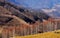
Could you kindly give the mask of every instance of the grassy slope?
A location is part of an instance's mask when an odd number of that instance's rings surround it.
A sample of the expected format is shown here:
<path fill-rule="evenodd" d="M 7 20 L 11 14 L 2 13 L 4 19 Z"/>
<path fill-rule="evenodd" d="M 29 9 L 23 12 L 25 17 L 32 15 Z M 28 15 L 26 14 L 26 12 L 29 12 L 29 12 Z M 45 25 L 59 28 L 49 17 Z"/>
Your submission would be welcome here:
<path fill-rule="evenodd" d="M 13 14 L 6 9 L 1 6 L 0 7 L 0 14 L 5 14 L 10 15 Z"/>
<path fill-rule="evenodd" d="M 38 34 L 34 35 L 22 36 L 17 36 L 14 38 L 60 38 L 60 30 L 57 31 L 49 32 Z"/>

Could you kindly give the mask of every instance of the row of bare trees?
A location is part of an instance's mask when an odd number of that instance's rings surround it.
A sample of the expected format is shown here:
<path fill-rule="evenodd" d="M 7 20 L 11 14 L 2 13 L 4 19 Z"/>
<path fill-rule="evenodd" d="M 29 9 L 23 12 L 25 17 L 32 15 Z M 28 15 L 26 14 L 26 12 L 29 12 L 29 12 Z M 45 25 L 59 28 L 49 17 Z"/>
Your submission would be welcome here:
<path fill-rule="evenodd" d="M 60 22 L 56 21 L 50 22 L 52 21 L 48 22 L 44 23 L 46 22 L 42 23 L 40 23 L 36 22 L 35 24 L 30 24 L 30 26 L 24 25 L 23 23 L 20 27 L 20 25 L 14 26 L 4 26 L 2 32 L 2 36 L 3 38 L 7 38 L 12 37 L 16 35 L 22 36 L 35 34 L 43 32 L 46 32 L 56 30 L 60 28 L 59 26 Z"/>

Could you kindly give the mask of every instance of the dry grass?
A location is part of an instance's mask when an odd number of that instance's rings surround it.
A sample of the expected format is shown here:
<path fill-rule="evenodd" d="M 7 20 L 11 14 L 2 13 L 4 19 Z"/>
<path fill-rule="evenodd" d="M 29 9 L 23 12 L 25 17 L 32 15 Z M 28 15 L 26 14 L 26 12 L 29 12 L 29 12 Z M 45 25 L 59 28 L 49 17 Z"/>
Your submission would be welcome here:
<path fill-rule="evenodd" d="M 17 36 L 14 38 L 60 38 L 60 30 L 57 31 L 49 32 L 38 34 L 34 35 L 22 36 Z"/>
<path fill-rule="evenodd" d="M 0 7 L 0 14 L 6 14 L 11 15 L 11 12 L 10 12 L 6 9 L 1 6 Z"/>

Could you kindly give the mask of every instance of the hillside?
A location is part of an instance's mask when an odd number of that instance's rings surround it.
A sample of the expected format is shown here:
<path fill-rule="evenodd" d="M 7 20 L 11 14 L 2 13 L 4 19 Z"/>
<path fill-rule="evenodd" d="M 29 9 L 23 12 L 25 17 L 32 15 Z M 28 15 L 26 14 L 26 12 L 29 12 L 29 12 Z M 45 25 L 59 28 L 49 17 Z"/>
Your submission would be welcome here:
<path fill-rule="evenodd" d="M 31 20 L 38 20 L 39 19 L 41 21 L 40 19 L 48 19 L 50 17 L 41 10 L 40 12 L 37 12 L 37 11 L 34 12 L 32 9 L 33 12 L 31 12 L 31 11 L 23 7 L 17 6 L 16 5 L 7 2 L 7 3 L 5 3 L 5 5 L 3 5 L 3 7 L 14 13 L 14 10 L 16 10 L 15 12 L 18 12 L 19 11 L 20 12 L 20 14 L 23 14 L 25 17 L 28 17 L 29 19 L 31 19 Z M 19 10 L 17 11 L 17 10 Z M 13 9 L 13 10 L 12 10 Z"/>
<path fill-rule="evenodd" d="M 4 38 L 6 38 L 16 36 L 22 36 L 31 35 L 35 34 L 42 33 L 50 31 L 52 31 L 60 29 L 60 18 L 59 20 L 55 18 L 53 18 L 44 12 L 45 11 L 39 10 L 35 10 L 26 8 L 20 5 L 21 6 L 16 6 L 16 5 L 11 3 L 4 0 L 5 1 L 1 0 L 3 1 L 0 1 L 0 27 L 2 31 L 0 33 L 3 37 Z M 38 36 L 39 36 L 39 35 L 38 34 Z"/>
<path fill-rule="evenodd" d="M 3 14 L 11 15 L 13 13 L 10 12 L 6 9 L 1 6 L 0 7 L 0 15 Z"/>

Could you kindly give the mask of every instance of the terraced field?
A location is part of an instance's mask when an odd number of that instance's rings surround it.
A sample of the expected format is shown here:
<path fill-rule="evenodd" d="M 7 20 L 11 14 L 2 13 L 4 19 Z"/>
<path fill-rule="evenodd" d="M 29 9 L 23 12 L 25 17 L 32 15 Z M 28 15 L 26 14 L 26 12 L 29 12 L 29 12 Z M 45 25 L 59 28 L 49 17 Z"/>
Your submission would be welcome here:
<path fill-rule="evenodd" d="M 49 32 L 38 34 L 34 35 L 22 36 L 15 36 L 15 38 L 60 38 L 60 30 L 58 30 L 56 31 Z"/>

